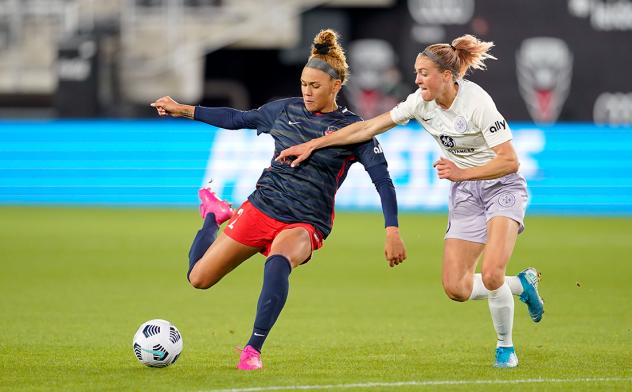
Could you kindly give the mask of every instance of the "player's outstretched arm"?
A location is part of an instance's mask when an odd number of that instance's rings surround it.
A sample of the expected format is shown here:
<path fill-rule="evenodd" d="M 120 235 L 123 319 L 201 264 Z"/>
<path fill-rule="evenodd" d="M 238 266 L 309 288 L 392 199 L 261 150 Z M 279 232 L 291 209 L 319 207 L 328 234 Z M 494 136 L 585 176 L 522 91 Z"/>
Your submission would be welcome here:
<path fill-rule="evenodd" d="M 291 161 L 291 167 L 296 167 L 303 161 L 309 157 L 314 150 L 330 146 L 354 144 L 369 140 L 374 136 L 384 132 L 392 128 L 396 125 L 391 119 L 390 112 L 386 112 L 372 119 L 351 124 L 333 133 L 283 150 L 275 160 L 278 161 L 286 161 L 291 160 L 291 157 L 297 157 Z"/>
<path fill-rule="evenodd" d="M 224 129 L 238 130 L 239 129 L 257 129 L 261 132 L 268 132 L 271 124 L 275 120 L 279 112 L 287 105 L 288 99 L 274 101 L 254 110 L 243 111 L 227 107 L 211 107 L 195 106 L 180 104 L 171 98 L 165 95 L 149 105 L 155 107 L 160 116 L 184 117 L 195 120 Z"/>
<path fill-rule="evenodd" d="M 153 107 L 157 110 L 159 116 L 185 117 L 190 119 L 194 119 L 195 107 L 190 105 L 180 104 L 167 95 L 158 99 L 154 102 L 149 105 Z"/>

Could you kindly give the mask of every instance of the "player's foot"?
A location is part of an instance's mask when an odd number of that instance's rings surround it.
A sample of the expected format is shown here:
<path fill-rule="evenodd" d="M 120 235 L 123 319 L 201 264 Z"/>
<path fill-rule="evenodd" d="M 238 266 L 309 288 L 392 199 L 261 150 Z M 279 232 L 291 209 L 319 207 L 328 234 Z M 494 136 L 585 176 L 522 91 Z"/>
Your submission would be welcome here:
<path fill-rule="evenodd" d="M 544 303 L 538 292 L 538 285 L 542 275 L 533 267 L 529 267 L 521 272 L 517 275 L 523 287 L 523 292 L 519 297 L 521 301 L 527 304 L 529 314 L 534 322 L 539 322 L 542 318 L 544 311 L 543 307 Z"/>
<path fill-rule="evenodd" d="M 248 345 L 242 349 L 239 362 L 237 365 L 237 369 L 242 370 L 256 370 L 262 368 L 262 362 L 260 356 L 260 352 L 255 349 L 252 346 Z"/>
<path fill-rule="evenodd" d="M 214 213 L 216 222 L 219 225 L 233 217 L 234 211 L 229 203 L 218 198 L 216 194 L 211 190 L 210 183 L 199 189 L 198 194 L 201 202 L 200 207 L 200 213 L 203 219 L 205 219 L 207 214 Z"/>
<path fill-rule="evenodd" d="M 495 362 L 494 367 L 499 368 L 513 368 L 518 366 L 518 359 L 515 353 L 514 347 L 513 346 L 509 347 L 496 347 Z"/>

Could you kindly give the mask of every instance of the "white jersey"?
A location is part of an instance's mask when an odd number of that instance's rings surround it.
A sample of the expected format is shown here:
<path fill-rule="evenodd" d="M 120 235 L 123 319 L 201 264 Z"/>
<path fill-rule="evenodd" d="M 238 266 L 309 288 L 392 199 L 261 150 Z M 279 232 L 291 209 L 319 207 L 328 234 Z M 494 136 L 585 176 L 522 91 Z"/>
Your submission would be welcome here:
<path fill-rule="evenodd" d="M 390 115 L 394 122 L 401 125 L 406 124 L 410 119 L 415 118 L 436 140 L 448 158 L 461 168 L 475 167 L 483 165 L 495 157 L 495 153 L 491 148 L 512 139 L 511 131 L 506 121 L 498 111 L 491 97 L 478 85 L 470 81 L 462 79 L 457 81 L 459 88 L 456 96 L 450 108 L 444 110 L 434 100 L 427 102 L 422 99 L 420 89 L 409 95 L 406 99 L 391 110 Z"/>

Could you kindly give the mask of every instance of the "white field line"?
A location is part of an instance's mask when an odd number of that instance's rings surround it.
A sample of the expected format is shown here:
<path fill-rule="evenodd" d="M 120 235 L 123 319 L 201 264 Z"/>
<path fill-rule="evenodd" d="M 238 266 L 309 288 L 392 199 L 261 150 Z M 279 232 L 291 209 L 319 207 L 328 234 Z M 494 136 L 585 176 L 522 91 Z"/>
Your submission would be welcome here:
<path fill-rule="evenodd" d="M 301 390 L 347 389 L 358 388 L 373 388 L 380 387 L 392 388 L 408 386 L 431 386 L 454 385 L 478 385 L 501 384 L 523 384 L 538 383 L 542 384 L 551 383 L 591 383 L 614 382 L 632 382 L 632 377 L 603 377 L 599 378 L 583 378 L 565 379 L 553 378 L 549 379 L 545 378 L 506 380 L 439 380 L 417 381 L 387 382 L 358 383 L 352 384 L 304 385 L 280 386 L 254 387 L 205 390 L 201 392 L 255 392 L 268 391 Z"/>

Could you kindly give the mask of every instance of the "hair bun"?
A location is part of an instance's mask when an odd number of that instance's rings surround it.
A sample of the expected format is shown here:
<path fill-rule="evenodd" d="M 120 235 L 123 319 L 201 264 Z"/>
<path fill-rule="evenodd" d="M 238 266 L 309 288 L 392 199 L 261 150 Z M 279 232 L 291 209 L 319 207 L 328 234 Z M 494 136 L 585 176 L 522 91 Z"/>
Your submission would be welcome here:
<path fill-rule="evenodd" d="M 317 53 L 323 55 L 325 55 L 329 53 L 330 49 L 330 45 L 326 43 L 314 43 L 314 48 L 315 48 Z"/>

